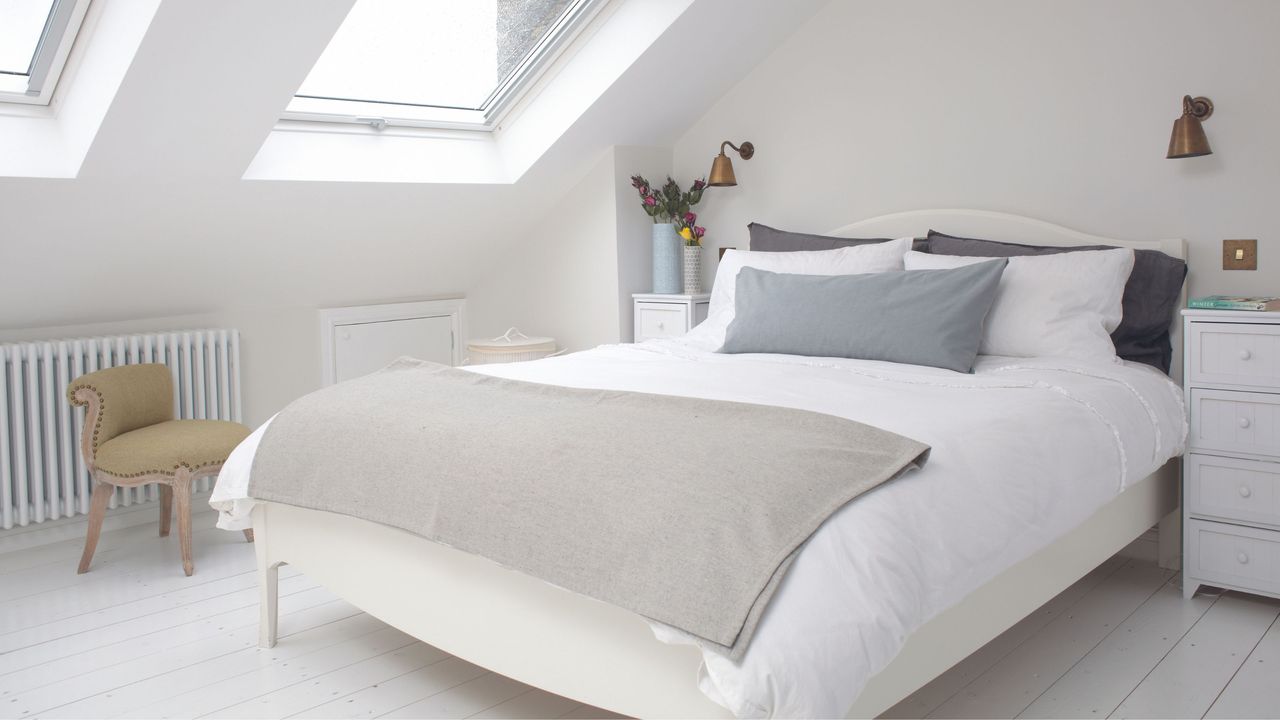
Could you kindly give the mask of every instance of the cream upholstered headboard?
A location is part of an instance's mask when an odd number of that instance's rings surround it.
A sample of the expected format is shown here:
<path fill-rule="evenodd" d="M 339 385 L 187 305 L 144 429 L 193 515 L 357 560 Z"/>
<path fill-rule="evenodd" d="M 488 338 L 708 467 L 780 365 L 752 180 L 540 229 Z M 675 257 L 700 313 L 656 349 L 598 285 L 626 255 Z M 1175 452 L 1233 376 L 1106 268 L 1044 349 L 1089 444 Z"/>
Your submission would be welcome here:
<path fill-rule="evenodd" d="M 990 211 L 958 209 L 932 209 L 902 212 L 874 217 L 841 227 L 827 234 L 842 237 L 924 237 L 930 229 L 953 235 L 1016 243 L 1057 246 L 1102 244 L 1133 248 L 1158 250 L 1180 259 L 1186 260 L 1186 241 L 1181 239 L 1149 240 L 1126 240 L 1089 234 L 1044 221 L 1021 216 Z"/>
<path fill-rule="evenodd" d="M 1128 248 L 1157 250 L 1186 261 L 1187 245 L 1185 239 L 1127 240 L 1089 234 L 1037 219 L 992 211 L 961 209 L 928 209 L 895 213 L 871 218 L 840 227 L 826 234 L 842 237 L 870 237 L 874 238 L 925 237 L 930 229 L 958 236 L 1025 244 L 1059 246 L 1102 244 Z M 1172 323 L 1173 363 L 1170 374 L 1175 381 L 1181 381 L 1182 348 L 1181 317 L 1174 317 Z M 1185 283 L 1178 307 L 1185 307 Z"/>

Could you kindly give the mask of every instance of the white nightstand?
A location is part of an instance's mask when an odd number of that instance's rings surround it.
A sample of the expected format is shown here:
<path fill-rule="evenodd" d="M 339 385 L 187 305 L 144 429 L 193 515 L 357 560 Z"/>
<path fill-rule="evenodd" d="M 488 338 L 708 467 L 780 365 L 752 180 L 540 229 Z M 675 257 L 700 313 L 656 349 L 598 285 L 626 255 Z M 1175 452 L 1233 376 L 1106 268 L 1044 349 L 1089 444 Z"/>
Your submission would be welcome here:
<path fill-rule="evenodd" d="M 1184 310 L 1185 371 L 1185 396 L 1190 415 L 1189 449 L 1183 460 L 1184 596 L 1191 597 L 1201 583 L 1280 598 L 1280 312 Z"/>
<path fill-rule="evenodd" d="M 709 305 L 710 294 L 683 295 L 651 294 L 638 293 L 633 295 L 634 311 L 634 343 L 656 338 L 677 337 L 684 334 L 706 318 Z"/>

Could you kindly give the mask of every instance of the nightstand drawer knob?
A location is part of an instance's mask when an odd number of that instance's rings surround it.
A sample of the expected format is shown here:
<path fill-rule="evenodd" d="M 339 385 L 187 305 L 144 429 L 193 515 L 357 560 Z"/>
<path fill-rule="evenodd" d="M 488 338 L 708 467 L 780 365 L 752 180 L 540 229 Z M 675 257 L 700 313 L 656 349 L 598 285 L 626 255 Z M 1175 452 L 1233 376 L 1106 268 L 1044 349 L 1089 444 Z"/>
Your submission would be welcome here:
<path fill-rule="evenodd" d="M 657 328 L 660 330 L 665 330 L 665 325 L 662 321 L 657 324 Z"/>
<path fill-rule="evenodd" d="M 1242 564 L 1246 564 L 1249 562 L 1249 558 L 1248 554 L 1244 552 L 1240 552 L 1237 556 L 1238 563 Z"/>
<path fill-rule="evenodd" d="M 1239 494 L 1242 498 L 1248 498 L 1252 495 L 1250 487 L 1246 485 L 1241 485 L 1238 490 Z"/>
<path fill-rule="evenodd" d="M 1243 429 L 1245 428 L 1249 428 L 1251 424 L 1250 420 L 1242 417 L 1238 419 L 1238 426 Z"/>
<path fill-rule="evenodd" d="M 1248 349 L 1242 349 L 1239 353 L 1239 360 L 1246 361 L 1252 358 L 1252 354 Z"/>

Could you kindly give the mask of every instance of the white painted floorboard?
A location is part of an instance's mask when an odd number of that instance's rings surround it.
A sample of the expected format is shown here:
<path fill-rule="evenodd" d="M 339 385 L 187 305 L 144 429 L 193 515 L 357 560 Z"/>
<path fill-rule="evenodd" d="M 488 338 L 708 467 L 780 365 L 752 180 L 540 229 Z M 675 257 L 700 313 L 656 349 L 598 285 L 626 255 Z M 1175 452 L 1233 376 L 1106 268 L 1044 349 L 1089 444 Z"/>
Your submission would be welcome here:
<path fill-rule="evenodd" d="M 213 530 L 213 513 L 200 512 L 195 520 L 196 575 L 183 577 L 175 539 L 156 538 L 156 525 L 126 525 L 105 533 L 90 573 L 74 574 L 82 542 L 62 529 L 45 545 L 0 540 L 0 718 L 463 718 L 584 718 L 617 716 L 497 675 L 420 642 L 345 603 L 289 567 L 281 568 L 281 642 L 270 651 L 256 648 L 257 608 L 253 551 L 240 534 Z M 1116 556 L 887 713 L 889 717 L 1091 718 L 1096 717 L 1277 718 L 1280 708 L 1280 602 L 1233 593 L 1182 600 L 1175 577 L 1147 562 Z"/>

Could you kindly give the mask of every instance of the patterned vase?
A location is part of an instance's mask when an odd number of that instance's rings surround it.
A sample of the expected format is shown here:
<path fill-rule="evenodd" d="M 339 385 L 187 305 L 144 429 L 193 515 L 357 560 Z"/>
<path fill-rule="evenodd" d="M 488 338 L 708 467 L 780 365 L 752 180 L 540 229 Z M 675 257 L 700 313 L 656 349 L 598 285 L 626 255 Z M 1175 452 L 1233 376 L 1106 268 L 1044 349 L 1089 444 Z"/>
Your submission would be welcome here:
<path fill-rule="evenodd" d="M 685 245 L 683 249 L 683 293 L 689 295 L 702 293 L 701 272 L 701 246 L 693 245 Z"/>
<path fill-rule="evenodd" d="M 673 223 L 653 224 L 652 236 L 653 252 L 653 294 L 678 294 L 681 290 L 681 249 L 683 242 L 676 232 Z"/>

